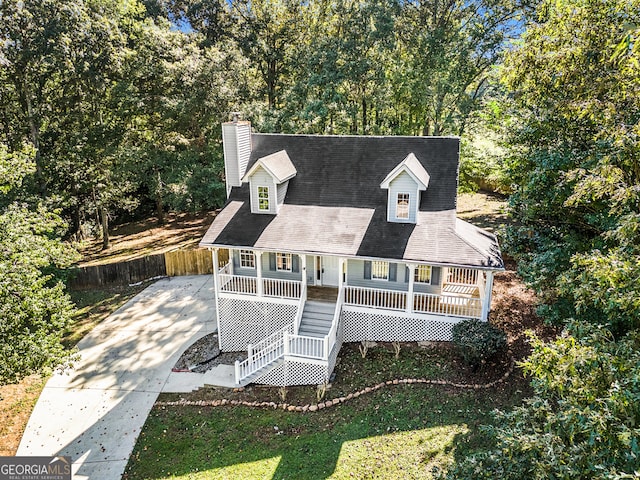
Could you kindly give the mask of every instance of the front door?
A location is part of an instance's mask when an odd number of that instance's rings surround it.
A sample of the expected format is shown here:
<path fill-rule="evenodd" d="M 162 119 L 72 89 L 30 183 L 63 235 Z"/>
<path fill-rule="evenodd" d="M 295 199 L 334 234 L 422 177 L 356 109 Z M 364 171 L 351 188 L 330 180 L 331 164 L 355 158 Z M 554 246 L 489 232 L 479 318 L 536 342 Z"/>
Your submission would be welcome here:
<path fill-rule="evenodd" d="M 324 286 L 338 286 L 339 282 L 339 258 L 335 257 L 323 256 L 321 259 L 321 284 Z"/>

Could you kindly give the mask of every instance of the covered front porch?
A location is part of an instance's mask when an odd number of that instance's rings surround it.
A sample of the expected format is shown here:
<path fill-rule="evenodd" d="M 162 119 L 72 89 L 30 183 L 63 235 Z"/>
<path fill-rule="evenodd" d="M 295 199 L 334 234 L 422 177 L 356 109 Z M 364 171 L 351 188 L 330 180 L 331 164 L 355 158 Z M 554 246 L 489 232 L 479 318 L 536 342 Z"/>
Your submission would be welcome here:
<path fill-rule="evenodd" d="M 493 271 L 476 268 L 430 265 L 407 262 L 395 262 L 280 252 L 267 252 L 237 249 L 221 255 L 218 250 L 214 250 L 215 278 L 217 296 L 280 302 L 295 304 L 306 301 L 310 287 L 317 292 L 335 292 L 335 300 L 345 306 L 380 311 L 388 311 L 409 316 L 431 315 L 488 320 L 493 279 Z"/>

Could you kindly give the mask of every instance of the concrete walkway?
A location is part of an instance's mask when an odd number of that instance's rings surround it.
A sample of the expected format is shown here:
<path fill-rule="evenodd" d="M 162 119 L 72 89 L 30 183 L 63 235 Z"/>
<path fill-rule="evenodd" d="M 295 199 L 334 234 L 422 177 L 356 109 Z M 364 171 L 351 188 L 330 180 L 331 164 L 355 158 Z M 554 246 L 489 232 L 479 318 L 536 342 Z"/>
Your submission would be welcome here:
<path fill-rule="evenodd" d="M 215 331 L 215 308 L 212 276 L 192 276 L 164 279 L 154 283 L 99 325 L 78 344 L 81 357 L 72 371 L 54 375 L 47 383 L 32 413 L 16 455 L 40 456 L 69 455 L 74 463 L 73 478 L 103 480 L 120 479 L 144 422 L 159 393 L 164 390 L 176 391 L 180 382 L 185 392 L 195 388 L 194 382 L 203 376 L 189 380 L 178 378 L 167 384 L 172 368 L 184 350 L 202 336 Z"/>

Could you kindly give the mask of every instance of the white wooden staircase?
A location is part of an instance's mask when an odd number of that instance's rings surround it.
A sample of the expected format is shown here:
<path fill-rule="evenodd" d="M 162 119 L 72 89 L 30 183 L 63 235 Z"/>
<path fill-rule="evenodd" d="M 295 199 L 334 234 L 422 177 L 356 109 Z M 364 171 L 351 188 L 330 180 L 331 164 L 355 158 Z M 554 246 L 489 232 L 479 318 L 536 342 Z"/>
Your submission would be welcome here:
<path fill-rule="evenodd" d="M 272 370 L 276 369 L 287 361 L 306 362 L 323 365 L 328 369 L 330 353 L 338 340 L 338 327 L 342 306 L 341 295 L 337 302 L 307 301 L 302 300 L 296 322 L 290 324 L 270 335 L 257 344 L 248 346 L 248 358 L 243 362 L 236 362 L 235 369 L 236 382 L 238 386 L 244 386 L 257 380 Z M 294 328 L 297 321 L 298 329 Z"/>
<path fill-rule="evenodd" d="M 307 301 L 305 305 L 299 327 L 298 334 L 302 336 L 324 338 L 330 331 L 334 315 L 336 305 L 333 303 L 314 301 Z"/>

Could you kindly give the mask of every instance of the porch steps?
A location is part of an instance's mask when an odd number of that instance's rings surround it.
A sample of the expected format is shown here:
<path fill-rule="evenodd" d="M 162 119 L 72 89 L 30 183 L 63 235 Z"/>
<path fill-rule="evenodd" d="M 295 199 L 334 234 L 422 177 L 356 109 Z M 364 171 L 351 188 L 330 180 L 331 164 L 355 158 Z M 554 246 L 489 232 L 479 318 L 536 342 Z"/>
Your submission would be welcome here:
<path fill-rule="evenodd" d="M 334 315 L 335 303 L 312 301 L 307 301 L 304 308 L 298 333 L 300 335 L 305 336 L 322 338 L 329 333 Z"/>
<path fill-rule="evenodd" d="M 239 386 L 243 387 L 248 385 L 252 383 L 259 377 L 271 370 L 278 367 L 284 363 L 284 359 L 282 357 L 263 366 L 263 367 L 242 380 Z"/>

